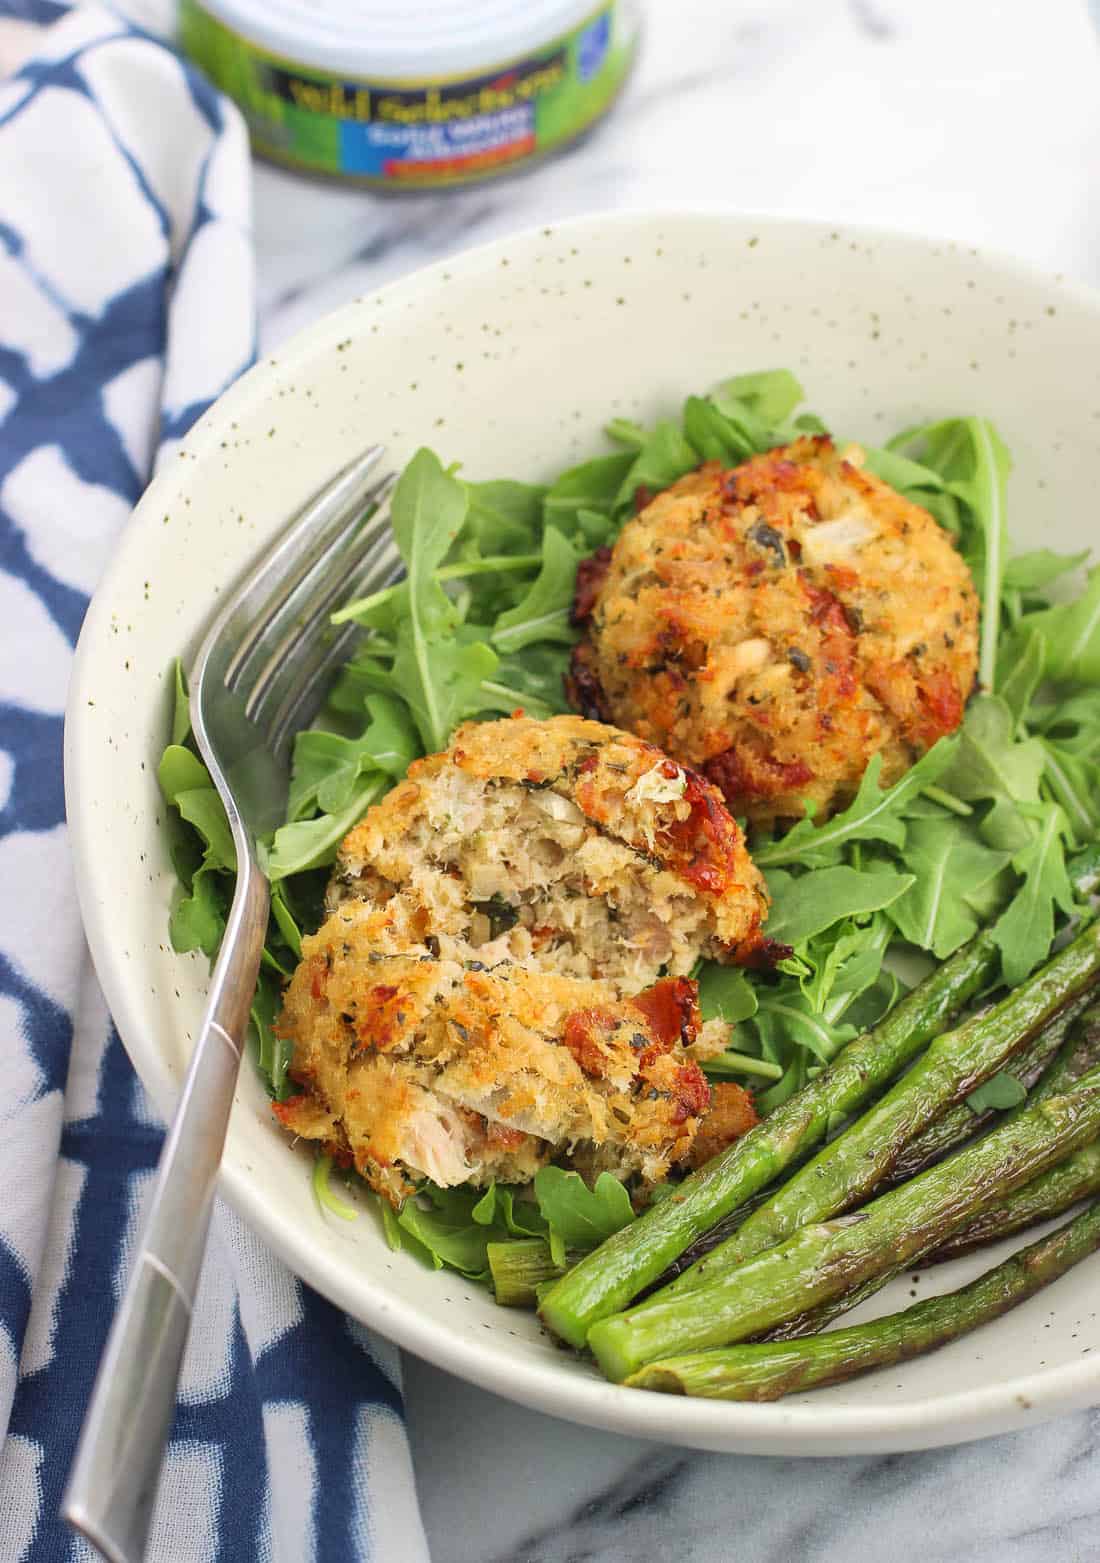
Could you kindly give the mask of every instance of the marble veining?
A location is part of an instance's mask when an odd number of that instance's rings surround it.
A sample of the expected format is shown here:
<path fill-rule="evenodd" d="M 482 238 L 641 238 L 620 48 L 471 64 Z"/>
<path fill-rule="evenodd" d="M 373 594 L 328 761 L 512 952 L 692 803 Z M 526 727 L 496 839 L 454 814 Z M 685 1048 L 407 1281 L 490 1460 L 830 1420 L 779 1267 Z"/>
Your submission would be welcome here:
<path fill-rule="evenodd" d="M 438 197 L 375 198 L 258 168 L 255 187 L 262 346 L 270 348 L 315 316 L 433 259 L 520 227 L 618 206 L 721 204 L 921 230 L 1010 250 L 1048 268 L 1100 281 L 1100 237 L 1094 193 L 1100 146 L 1100 60 L 1084 0 L 1006 0 L 980 5 L 958 0 L 649 0 L 640 65 L 615 116 L 579 148 L 523 178 Z M 407 1393 L 420 1496 L 435 1563 L 726 1563 L 869 1563 L 896 1558 L 931 1563 L 1080 1563 L 1100 1556 L 1100 1413 L 1082 1413 L 1023 1433 L 958 1448 L 917 1454 L 813 1461 L 695 1454 L 575 1427 L 506 1403 L 418 1362 L 407 1362 Z"/>

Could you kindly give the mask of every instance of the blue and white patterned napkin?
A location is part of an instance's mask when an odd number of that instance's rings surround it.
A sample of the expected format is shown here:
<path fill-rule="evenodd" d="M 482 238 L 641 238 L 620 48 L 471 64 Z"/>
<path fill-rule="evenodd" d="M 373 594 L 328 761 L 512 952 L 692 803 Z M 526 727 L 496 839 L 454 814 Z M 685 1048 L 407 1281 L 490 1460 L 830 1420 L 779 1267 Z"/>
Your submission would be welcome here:
<path fill-rule="evenodd" d="M 31 43 L 30 61 L 0 82 L 0 1559 L 5 1563 L 91 1558 L 90 1548 L 67 1534 L 56 1514 L 89 1390 L 160 1146 L 161 1131 L 105 1010 L 82 938 L 68 858 L 61 778 L 62 718 L 69 664 L 89 594 L 156 460 L 251 359 L 254 327 L 247 143 L 237 114 L 162 44 L 101 7 L 0 2 L 0 65 Z M 296 1280 L 224 1206 L 218 1206 L 148 1555 L 156 1562 L 413 1563 L 427 1559 L 403 1420 L 397 1355 Z M 27 23 L 54 23 L 32 38 Z"/>

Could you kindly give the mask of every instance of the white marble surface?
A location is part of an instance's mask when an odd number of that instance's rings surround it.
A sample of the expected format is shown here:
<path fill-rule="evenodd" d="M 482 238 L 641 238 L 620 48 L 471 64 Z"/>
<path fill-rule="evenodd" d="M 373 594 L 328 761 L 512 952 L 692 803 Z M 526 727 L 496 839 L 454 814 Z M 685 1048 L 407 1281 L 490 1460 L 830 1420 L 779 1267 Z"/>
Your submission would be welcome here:
<path fill-rule="evenodd" d="M 314 185 L 260 167 L 255 177 L 262 341 L 268 347 L 319 313 L 422 263 L 516 227 L 609 207 L 716 203 L 831 216 L 934 232 L 1015 251 L 1045 266 L 1100 281 L 1100 216 L 1094 199 L 1100 142 L 1100 59 L 1082 0 L 650 0 L 642 64 L 613 120 L 577 151 L 518 181 L 447 196 L 382 200 Z M 641 1563 L 668 1556 L 684 1563 L 872 1563 L 893 1556 L 976 1563 L 1073 1563 L 1100 1556 L 1100 1415 L 1083 1414 L 1022 1434 L 942 1453 L 818 1462 L 702 1456 L 581 1429 L 517 1408 L 410 1360 L 407 1381 L 410 1422 L 424 1514 L 435 1563 Z"/>

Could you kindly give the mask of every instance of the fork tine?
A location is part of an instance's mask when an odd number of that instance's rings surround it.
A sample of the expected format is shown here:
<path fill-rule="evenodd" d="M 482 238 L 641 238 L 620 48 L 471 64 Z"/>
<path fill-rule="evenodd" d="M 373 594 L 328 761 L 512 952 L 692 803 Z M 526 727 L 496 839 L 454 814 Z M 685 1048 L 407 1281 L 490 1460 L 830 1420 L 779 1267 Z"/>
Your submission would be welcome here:
<path fill-rule="evenodd" d="M 328 621 L 328 615 L 347 590 L 347 578 L 358 578 L 379 553 L 391 553 L 393 540 L 389 520 L 389 507 L 384 500 L 392 479 L 379 487 L 384 498 L 349 536 L 344 546 L 333 550 L 316 565 L 288 605 L 289 610 L 271 618 L 265 636 L 255 649 L 263 653 L 263 665 L 253 669 L 244 710 L 251 722 L 261 721 L 264 709 L 282 697 L 280 687 L 294 681 L 294 663 L 299 653 L 305 652 Z"/>
<path fill-rule="evenodd" d="M 244 629 L 223 675 L 228 688 L 235 688 L 243 681 L 251 656 L 276 619 L 309 576 L 347 536 L 349 517 L 355 520 L 384 493 L 390 479 L 376 480 L 372 476 L 385 448 L 374 444 L 351 462 L 307 504 L 240 588 L 232 602 L 241 607 L 254 598 L 258 610 Z"/>
<path fill-rule="evenodd" d="M 353 623 L 340 627 L 332 637 L 318 643 L 319 648 L 307 667 L 302 669 L 300 678 L 286 693 L 271 722 L 269 741 L 277 754 L 289 739 L 315 716 L 325 696 L 325 680 L 348 659 L 357 641 L 364 633 L 361 627 Z M 373 572 L 370 578 L 376 586 L 388 586 L 404 578 L 404 566 L 395 550 L 395 559 L 388 572 L 381 577 Z"/>

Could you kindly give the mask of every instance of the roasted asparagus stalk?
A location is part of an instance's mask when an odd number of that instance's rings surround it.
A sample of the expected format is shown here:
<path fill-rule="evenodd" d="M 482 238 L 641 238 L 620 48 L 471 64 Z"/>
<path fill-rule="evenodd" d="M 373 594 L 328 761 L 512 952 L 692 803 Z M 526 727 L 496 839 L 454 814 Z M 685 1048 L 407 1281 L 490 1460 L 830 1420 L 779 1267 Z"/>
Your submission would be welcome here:
<path fill-rule="evenodd" d="M 963 1288 L 918 1303 L 900 1313 L 795 1342 L 747 1344 L 659 1359 L 627 1378 L 629 1385 L 663 1392 L 742 1401 L 766 1401 L 839 1381 L 933 1350 L 1006 1313 L 1100 1248 L 1100 1202 L 1095 1202 L 1072 1221 L 1017 1253 Z"/>
<path fill-rule="evenodd" d="M 989 1206 L 1094 1139 L 1100 1131 L 1100 1069 L 1086 1076 L 1072 1092 L 1040 1103 L 909 1182 L 878 1197 L 857 1213 L 803 1227 L 783 1242 L 705 1285 L 678 1296 L 669 1288 L 638 1307 L 600 1321 L 589 1331 L 589 1343 L 606 1375 L 618 1381 L 657 1359 L 707 1347 L 731 1344 L 761 1334 L 797 1314 L 849 1292 L 871 1278 L 905 1265 L 952 1235 Z"/>

